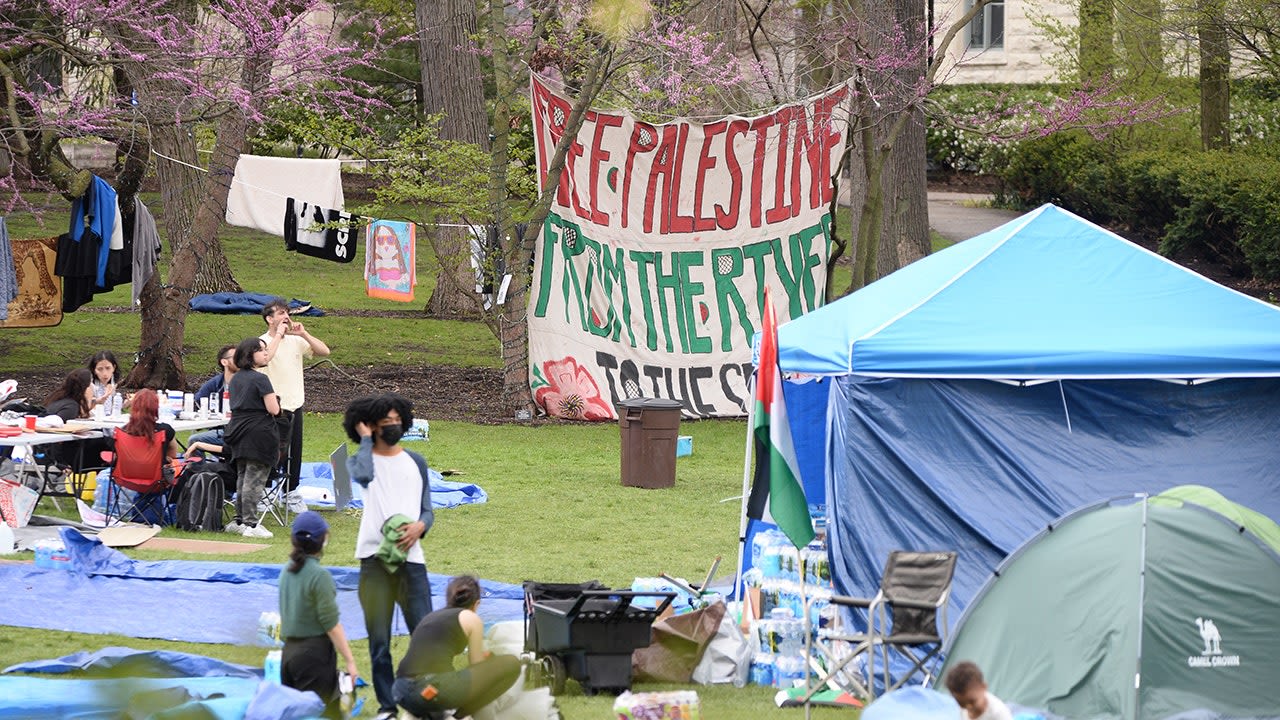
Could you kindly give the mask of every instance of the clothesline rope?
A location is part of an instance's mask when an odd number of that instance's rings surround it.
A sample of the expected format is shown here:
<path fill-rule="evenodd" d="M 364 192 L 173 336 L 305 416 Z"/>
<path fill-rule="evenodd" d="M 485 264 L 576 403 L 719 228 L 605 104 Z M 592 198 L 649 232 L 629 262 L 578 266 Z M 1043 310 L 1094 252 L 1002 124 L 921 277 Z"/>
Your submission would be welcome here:
<path fill-rule="evenodd" d="M 206 169 L 175 158 L 170 157 L 152 149 L 152 154 L 169 161 L 203 172 L 210 172 Z M 285 199 L 289 197 L 273 191 L 246 183 L 233 177 L 232 182 L 247 188 Z M 464 228 L 469 229 L 483 227 L 468 224 L 456 223 L 427 223 L 417 222 L 418 225 L 451 228 Z M 385 162 L 389 160 L 349 161 L 338 160 L 340 162 Z"/>

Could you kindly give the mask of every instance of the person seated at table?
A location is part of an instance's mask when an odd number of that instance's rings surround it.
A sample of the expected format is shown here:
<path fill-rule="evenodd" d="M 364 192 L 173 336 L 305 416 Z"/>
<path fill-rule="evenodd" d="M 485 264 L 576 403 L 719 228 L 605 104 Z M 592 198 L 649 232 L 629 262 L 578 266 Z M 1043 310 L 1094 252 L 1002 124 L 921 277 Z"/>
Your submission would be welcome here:
<path fill-rule="evenodd" d="M 113 353 L 108 350 L 103 350 L 93 354 L 88 363 L 88 368 L 92 374 L 91 386 L 90 410 L 97 406 L 105 406 L 116 392 L 118 381 L 118 363 Z"/>
<path fill-rule="evenodd" d="M 177 457 L 179 452 L 179 446 L 174 428 L 167 423 L 158 422 L 159 399 L 156 390 L 144 389 L 134 395 L 133 403 L 128 422 L 118 431 L 134 436 L 149 437 L 162 432 L 165 450 L 164 457 L 164 471 L 167 477 L 172 479 L 172 465 L 169 461 Z"/>
<path fill-rule="evenodd" d="M 408 649 L 397 670 L 392 692 L 395 703 L 417 717 L 437 716 L 449 710 L 454 710 L 454 717 L 465 718 L 492 702 L 514 685 L 520 673 L 520 661 L 512 655 L 494 655 L 486 650 L 484 640 L 484 622 L 476 612 L 481 599 L 481 588 L 475 576 L 459 575 L 450 580 L 446 592 L 448 607 L 428 614 L 412 632 Z M 469 666 L 459 670 L 454 669 L 453 658 L 466 650 Z"/>
<path fill-rule="evenodd" d="M 88 418 L 91 406 L 91 389 L 92 377 L 88 368 L 78 368 L 67 375 L 59 386 L 52 391 L 45 400 L 45 415 L 58 415 L 64 422 L 84 418 Z"/>
<path fill-rule="evenodd" d="M 89 417 L 91 390 L 91 372 L 86 368 L 79 368 L 69 373 L 60 385 L 52 391 L 45 401 L 46 416 L 56 415 L 66 422 Z M 75 443 L 61 443 L 50 450 L 52 461 L 57 464 L 78 471 L 86 467 L 98 466 L 98 457 L 101 452 L 113 448 L 109 437 L 87 438 Z"/>
<path fill-rule="evenodd" d="M 216 413 L 221 411 L 223 390 L 229 388 L 231 379 L 237 370 L 234 360 L 236 345 L 224 345 L 218 352 L 218 364 L 220 371 L 201 385 L 193 397 L 197 409 L 203 398 L 208 398 L 211 412 Z M 207 453 L 223 456 L 225 447 L 223 427 L 194 433 L 188 438 L 186 456 L 203 456 Z"/>

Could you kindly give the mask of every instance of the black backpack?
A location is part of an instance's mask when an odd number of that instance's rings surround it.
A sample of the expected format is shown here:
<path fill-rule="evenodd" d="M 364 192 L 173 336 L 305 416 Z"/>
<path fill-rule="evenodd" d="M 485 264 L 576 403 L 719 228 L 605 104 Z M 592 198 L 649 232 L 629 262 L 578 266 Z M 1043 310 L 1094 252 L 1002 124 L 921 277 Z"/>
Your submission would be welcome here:
<path fill-rule="evenodd" d="M 195 468 L 193 473 L 188 477 L 184 477 L 176 506 L 175 524 L 180 530 L 194 531 L 219 532 L 223 530 L 223 508 L 225 493 L 223 475 L 211 468 Z"/>

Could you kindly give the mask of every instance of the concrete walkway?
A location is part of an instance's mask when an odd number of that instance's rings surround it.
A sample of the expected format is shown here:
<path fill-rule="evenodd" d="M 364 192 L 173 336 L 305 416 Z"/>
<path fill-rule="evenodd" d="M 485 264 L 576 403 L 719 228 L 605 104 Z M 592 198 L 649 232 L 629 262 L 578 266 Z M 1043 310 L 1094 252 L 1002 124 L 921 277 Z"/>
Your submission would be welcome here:
<path fill-rule="evenodd" d="M 991 199 L 989 195 L 952 192 L 930 191 L 928 195 L 928 208 L 929 222 L 932 229 L 953 243 L 965 240 L 995 228 L 1021 215 L 1016 211 L 992 208 L 987 206 Z"/>

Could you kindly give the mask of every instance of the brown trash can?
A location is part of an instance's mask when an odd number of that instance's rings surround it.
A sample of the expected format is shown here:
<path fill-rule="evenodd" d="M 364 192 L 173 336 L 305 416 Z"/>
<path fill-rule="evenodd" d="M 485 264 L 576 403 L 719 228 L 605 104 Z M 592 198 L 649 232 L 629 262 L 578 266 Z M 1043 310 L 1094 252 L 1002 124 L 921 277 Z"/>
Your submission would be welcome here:
<path fill-rule="evenodd" d="M 655 489 L 674 486 L 676 449 L 682 406 L 679 401 L 657 398 L 632 398 L 617 403 L 621 438 L 621 481 L 624 486 Z"/>

